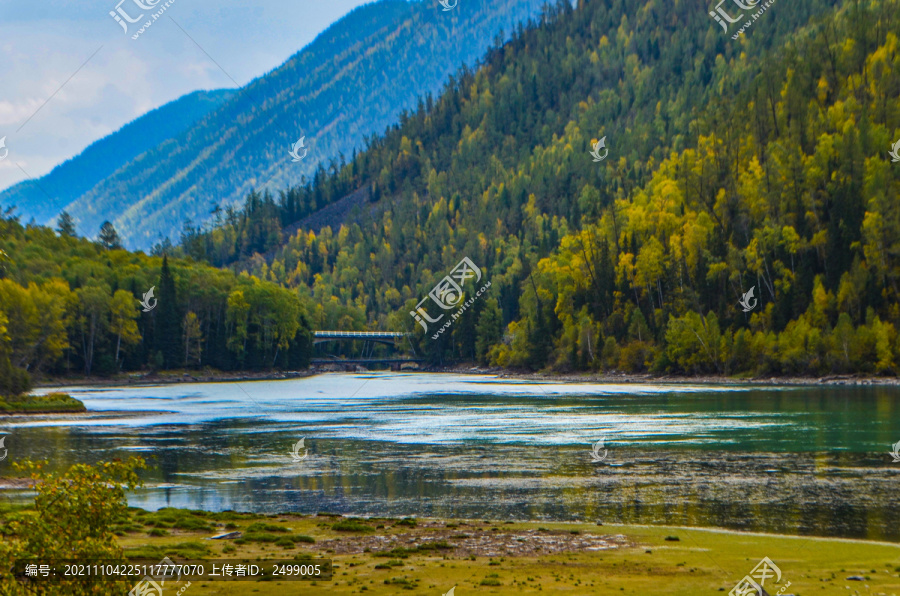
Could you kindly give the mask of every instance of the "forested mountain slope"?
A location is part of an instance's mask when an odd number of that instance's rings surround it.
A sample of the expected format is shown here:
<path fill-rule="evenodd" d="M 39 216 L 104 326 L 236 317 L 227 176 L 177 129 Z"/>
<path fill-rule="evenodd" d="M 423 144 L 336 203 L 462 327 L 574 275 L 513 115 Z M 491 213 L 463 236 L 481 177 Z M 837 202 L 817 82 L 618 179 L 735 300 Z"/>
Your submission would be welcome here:
<path fill-rule="evenodd" d="M 34 180 L 24 181 L 0 192 L 0 204 L 16 207 L 20 215 L 27 220 L 34 218 L 37 223 L 47 223 L 72 202 L 115 171 L 141 154 L 168 139 L 176 136 L 218 107 L 234 94 L 232 90 L 195 91 L 151 111 L 111 134 L 91 144 L 81 153 L 56 167 L 46 175 Z M 97 229 L 85 231 L 93 236 Z"/>
<path fill-rule="evenodd" d="M 277 197 L 251 194 L 242 210 L 226 209 L 218 226 L 209 232 L 186 229 L 173 276 L 178 298 L 165 320 L 178 321 L 150 343 L 133 365 L 288 366 L 307 357 L 306 324 L 290 326 L 309 312 L 309 328 L 353 330 L 371 328 L 412 331 L 418 353 L 437 361 L 471 359 L 504 367 L 753 374 L 898 373 L 900 342 L 900 206 L 898 206 L 898 166 L 888 151 L 900 135 L 897 2 L 779 4 L 757 19 L 746 36 L 733 41 L 704 11 L 704 4 L 581 2 L 576 10 L 563 3 L 509 43 L 491 50 L 478 69 L 452 79 L 438 98 L 425 101 L 341 169 Z M 117 288 L 137 297 L 156 279 L 160 262 L 10 223 L 0 236 L 0 272 L 13 304 L 49 304 L 58 293 L 73 317 L 68 350 L 37 352 L 56 355 L 53 366 L 64 368 L 69 356 L 82 365 L 93 320 L 104 321 L 107 371 L 121 362 L 114 357 Z M 466 256 L 492 284 L 442 335 L 433 324 L 426 333 L 410 315 L 418 303 Z M 303 229 L 285 238 L 281 230 L 353 194 L 357 212 L 336 215 L 351 223 L 315 233 Z M 11 359 L 32 354 L 20 331 L 0 340 Z M 158 357 L 158 337 L 175 338 L 185 350 Z M 604 136 L 610 153 L 601 163 L 591 159 L 592 142 Z M 256 278 L 214 270 L 197 261 L 249 270 Z M 7 321 L 26 320 L 0 303 Z M 52 280 L 62 277 L 70 296 Z"/>
<path fill-rule="evenodd" d="M 253 272 L 287 285 L 310 289 L 318 304 L 313 326 L 368 325 L 417 331 L 421 347 L 438 359 L 447 356 L 536 368 L 758 372 L 895 371 L 897 358 L 900 211 L 897 207 L 897 169 L 887 152 L 900 132 L 896 2 L 811 2 L 774 4 L 736 41 L 709 17 L 705 2 L 607 2 L 588 0 L 573 10 L 563 4 L 544 22 L 489 53 L 480 69 L 460 75 L 433 104 L 426 103 L 336 174 L 273 199 L 254 195 L 210 234 L 188 233 L 183 247 L 194 256 L 220 264 L 276 249 L 274 261 L 254 257 L 245 263 Z M 493 279 L 492 290 L 436 341 L 425 335 L 408 313 L 463 256 L 468 256 Z M 343 229 L 281 238 L 280 228 L 360 188 L 368 188 L 376 209 Z M 605 136 L 610 156 L 601 163 L 592 162 L 591 142 Z M 752 286 L 759 304 L 746 314 L 737 302 Z"/>
<path fill-rule="evenodd" d="M 223 106 L 193 127 L 134 159 L 74 201 L 68 209 L 76 218 L 81 233 L 94 235 L 104 219 L 113 221 L 128 246 L 146 249 L 165 236 L 177 236 L 183 221 L 204 222 L 216 207 L 237 203 L 251 190 L 265 186 L 284 187 L 314 176 L 318 165 L 328 165 L 363 145 L 365 136 L 380 132 L 395 121 L 402 109 L 413 107 L 419 94 L 437 90 L 461 64 L 475 62 L 501 30 L 509 31 L 540 8 L 543 0 L 470 0 L 445 13 L 435 1 L 382 0 L 356 9 L 328 29 L 279 68 L 251 82 Z M 294 163 L 288 153 L 302 135 L 309 152 L 304 161 Z"/>

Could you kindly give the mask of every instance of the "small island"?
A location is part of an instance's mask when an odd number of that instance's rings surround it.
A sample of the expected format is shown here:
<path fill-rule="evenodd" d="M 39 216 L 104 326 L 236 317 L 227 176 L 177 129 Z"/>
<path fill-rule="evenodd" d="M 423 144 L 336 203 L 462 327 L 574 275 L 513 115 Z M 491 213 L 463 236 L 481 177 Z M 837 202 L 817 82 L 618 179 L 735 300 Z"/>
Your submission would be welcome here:
<path fill-rule="evenodd" d="M 0 398 L 0 415 L 67 413 L 77 413 L 86 412 L 86 407 L 80 400 L 76 399 L 65 393 L 56 392 L 43 395 L 28 395 L 8 396 Z"/>

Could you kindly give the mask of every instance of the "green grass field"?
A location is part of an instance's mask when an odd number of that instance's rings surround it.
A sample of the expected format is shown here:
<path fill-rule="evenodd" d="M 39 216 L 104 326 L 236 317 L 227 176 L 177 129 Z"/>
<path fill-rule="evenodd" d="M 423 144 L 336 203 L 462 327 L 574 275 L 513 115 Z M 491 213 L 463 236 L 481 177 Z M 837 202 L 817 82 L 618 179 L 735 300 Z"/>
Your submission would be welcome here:
<path fill-rule="evenodd" d="M 427 594 L 442 595 L 455 586 L 455 595 L 478 594 L 659 594 L 691 596 L 728 591 L 766 555 L 783 571 L 781 583 L 765 585 L 772 596 L 790 582 L 782 594 L 813 595 L 900 595 L 900 545 L 851 540 L 777 536 L 691 528 L 579 524 L 377 519 L 350 522 L 327 516 L 212 514 L 169 509 L 154 513 L 139 512 L 120 531 L 120 542 L 131 555 L 182 557 L 276 559 L 311 556 L 334 560 L 334 580 L 314 582 L 232 582 L 194 581 L 185 592 L 191 594 Z M 241 540 L 205 540 L 213 534 L 226 531 L 242 531 Z M 598 544 L 612 546 L 605 550 L 593 550 Z M 847 580 L 848 576 L 861 576 L 863 581 Z"/>

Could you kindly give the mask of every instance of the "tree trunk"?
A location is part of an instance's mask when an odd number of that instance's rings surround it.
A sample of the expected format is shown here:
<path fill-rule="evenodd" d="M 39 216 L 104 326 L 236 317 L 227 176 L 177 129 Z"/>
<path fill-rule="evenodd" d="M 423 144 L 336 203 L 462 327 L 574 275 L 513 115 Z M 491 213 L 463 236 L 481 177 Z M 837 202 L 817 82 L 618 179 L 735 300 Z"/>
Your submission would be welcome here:
<path fill-rule="evenodd" d="M 83 346 L 85 362 L 85 372 L 86 376 L 90 376 L 92 367 L 96 324 L 96 316 L 92 314 L 91 318 L 89 338 L 89 342 L 85 343 L 85 337 L 83 333 Z"/>

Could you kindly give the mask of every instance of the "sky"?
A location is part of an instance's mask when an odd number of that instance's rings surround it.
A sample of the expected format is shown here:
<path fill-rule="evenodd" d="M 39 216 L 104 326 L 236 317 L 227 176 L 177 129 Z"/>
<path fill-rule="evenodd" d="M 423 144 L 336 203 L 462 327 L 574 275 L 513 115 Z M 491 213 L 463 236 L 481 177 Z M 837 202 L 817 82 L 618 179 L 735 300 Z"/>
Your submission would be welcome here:
<path fill-rule="evenodd" d="M 80 153 L 85 147 L 151 110 L 194 90 L 239 87 L 279 66 L 338 19 L 369 0 L 47 0 L 34 2 L 0 0 L 0 139 L 5 138 L 5 148 L 0 147 L 0 190 L 30 177 L 37 178 L 49 172 L 56 165 Z M 143 18 L 128 27 L 128 32 L 109 14 L 118 8 L 132 19 Z M 169 5 L 157 20 L 134 40 L 140 28 L 169 1 Z"/>

